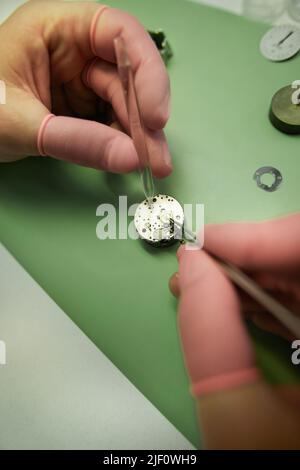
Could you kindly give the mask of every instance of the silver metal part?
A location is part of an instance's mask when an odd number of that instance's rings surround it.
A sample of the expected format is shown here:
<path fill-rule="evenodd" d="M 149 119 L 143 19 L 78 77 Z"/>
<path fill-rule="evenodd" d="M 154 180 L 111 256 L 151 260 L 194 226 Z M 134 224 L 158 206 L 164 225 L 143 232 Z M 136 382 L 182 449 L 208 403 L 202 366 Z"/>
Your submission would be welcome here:
<path fill-rule="evenodd" d="M 152 205 L 146 200 L 139 205 L 135 214 L 134 221 L 136 229 L 140 237 L 141 238 L 152 245 L 160 247 L 167 246 L 182 239 L 182 229 L 184 222 L 184 213 L 180 203 L 170 196 L 159 194 L 152 199 Z"/>
<path fill-rule="evenodd" d="M 267 32 L 263 37 L 260 44 L 260 50 L 264 57 L 272 61 L 283 61 L 289 59 L 298 53 L 300 49 L 300 30 L 297 26 L 293 25 L 280 25 L 276 26 Z"/>
<path fill-rule="evenodd" d="M 281 172 L 275 168 L 274 167 L 266 166 L 268 167 L 263 167 L 257 170 L 254 175 L 254 179 L 257 183 L 258 187 L 268 192 L 273 192 L 277 190 L 281 183 L 283 178 Z M 271 175 L 275 178 L 273 184 L 269 186 L 261 181 L 262 176 L 267 175 Z"/>

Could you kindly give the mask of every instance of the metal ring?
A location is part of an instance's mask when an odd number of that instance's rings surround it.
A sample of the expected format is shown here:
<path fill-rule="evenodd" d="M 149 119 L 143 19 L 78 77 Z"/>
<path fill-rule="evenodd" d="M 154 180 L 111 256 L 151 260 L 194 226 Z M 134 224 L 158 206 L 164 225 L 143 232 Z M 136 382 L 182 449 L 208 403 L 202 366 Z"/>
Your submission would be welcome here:
<path fill-rule="evenodd" d="M 282 182 L 283 178 L 281 172 L 277 169 L 273 167 L 267 166 L 266 167 L 262 167 L 258 169 L 255 173 L 253 178 L 256 182 L 258 187 L 268 192 L 272 192 L 276 191 Z M 269 186 L 261 181 L 262 176 L 266 175 L 267 174 L 271 175 L 274 177 L 274 181 L 272 185 Z"/>

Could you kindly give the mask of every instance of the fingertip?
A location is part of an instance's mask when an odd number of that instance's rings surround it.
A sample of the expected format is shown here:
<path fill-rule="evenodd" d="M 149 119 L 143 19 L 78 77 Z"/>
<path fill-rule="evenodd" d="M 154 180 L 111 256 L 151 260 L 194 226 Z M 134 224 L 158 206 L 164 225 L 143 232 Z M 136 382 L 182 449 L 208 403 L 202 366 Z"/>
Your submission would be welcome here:
<path fill-rule="evenodd" d="M 168 122 L 170 115 L 170 93 L 166 91 L 164 99 L 160 102 L 158 106 L 153 107 L 153 98 L 150 100 L 148 105 L 144 105 L 145 111 L 145 123 L 149 129 L 156 131 L 159 130 L 163 130 Z"/>
<path fill-rule="evenodd" d="M 241 222 L 216 225 L 207 225 L 205 228 L 205 249 L 209 252 L 242 268 L 251 271 L 269 270 L 278 271 L 289 270 L 287 271 L 298 270 L 300 257 L 299 242 L 299 238 L 300 218 L 292 215 L 278 219 L 269 220 L 262 222 Z"/>
<path fill-rule="evenodd" d="M 64 160 L 92 168 L 104 170 L 116 173 L 127 173 L 137 169 L 139 166 L 137 154 L 132 141 L 126 134 L 96 122 L 79 119 L 59 116 L 49 119 L 46 126 L 40 136 L 40 148 L 43 149 L 45 155 Z"/>
<path fill-rule="evenodd" d="M 207 268 L 207 264 L 209 264 L 210 260 L 208 256 L 200 251 L 192 251 L 188 250 L 188 246 L 184 245 L 179 251 L 178 255 L 179 263 L 179 271 L 180 275 L 179 278 L 181 287 L 185 287 L 199 280 L 203 275 Z"/>
<path fill-rule="evenodd" d="M 178 273 L 176 273 L 170 278 L 169 283 L 169 288 L 173 296 L 177 298 L 180 296 L 179 280 L 179 276 Z"/>
<path fill-rule="evenodd" d="M 160 166 L 156 167 L 157 166 L 152 166 L 153 174 L 157 179 L 163 179 L 171 175 L 173 171 L 173 167 L 172 163 L 161 162 Z"/>
<path fill-rule="evenodd" d="M 150 129 L 155 130 L 163 130 L 167 124 L 170 117 L 170 113 L 169 106 L 167 105 L 161 105 L 149 115 L 147 119 L 147 125 Z"/>
<path fill-rule="evenodd" d="M 184 244 L 183 244 L 178 248 L 177 253 L 176 255 L 178 260 L 179 262 L 184 253 L 186 245 Z"/>
<path fill-rule="evenodd" d="M 251 243 L 255 234 L 255 230 L 253 236 L 253 224 L 250 224 L 243 222 L 238 223 L 234 222 L 222 224 L 209 224 L 205 226 L 205 239 L 204 246 L 207 251 L 221 258 L 232 262 L 240 266 L 244 264 L 245 255 L 248 258 Z M 253 237 L 250 237 L 252 233 Z"/>
<path fill-rule="evenodd" d="M 164 129 L 170 117 L 171 103 L 170 80 L 164 63 L 157 50 L 156 49 L 154 57 L 148 61 L 142 62 L 136 77 L 137 90 L 145 125 L 150 129 L 154 131 L 158 131 Z"/>
<path fill-rule="evenodd" d="M 197 249 L 198 250 L 190 250 L 187 245 L 179 254 L 179 284 L 181 292 L 190 288 L 196 290 L 201 288 L 205 290 L 206 287 L 209 290 L 213 289 L 216 293 L 219 288 L 220 291 L 228 289 L 229 282 L 219 266 L 205 251 Z"/>
<path fill-rule="evenodd" d="M 181 244 L 177 251 L 177 258 L 179 262 L 183 257 L 188 255 L 193 256 L 196 254 L 194 253 L 199 253 L 203 251 L 196 243 L 185 243 L 185 242 Z"/>
<path fill-rule="evenodd" d="M 205 225 L 205 248 L 210 249 L 214 247 L 215 243 L 219 241 L 221 237 L 225 235 L 227 231 L 228 227 L 228 225 L 233 225 L 231 224 L 209 224 Z"/>

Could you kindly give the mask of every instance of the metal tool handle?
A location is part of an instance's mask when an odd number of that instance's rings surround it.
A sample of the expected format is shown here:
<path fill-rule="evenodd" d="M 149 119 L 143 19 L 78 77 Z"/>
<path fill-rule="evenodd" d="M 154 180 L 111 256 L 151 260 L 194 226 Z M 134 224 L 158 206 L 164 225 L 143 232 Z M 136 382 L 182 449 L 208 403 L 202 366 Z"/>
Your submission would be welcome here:
<path fill-rule="evenodd" d="M 283 325 L 298 338 L 300 338 L 300 319 L 287 308 L 280 303 L 264 290 L 254 281 L 238 268 L 231 264 L 218 260 L 218 261 L 231 280 L 261 305 L 279 321 Z"/>

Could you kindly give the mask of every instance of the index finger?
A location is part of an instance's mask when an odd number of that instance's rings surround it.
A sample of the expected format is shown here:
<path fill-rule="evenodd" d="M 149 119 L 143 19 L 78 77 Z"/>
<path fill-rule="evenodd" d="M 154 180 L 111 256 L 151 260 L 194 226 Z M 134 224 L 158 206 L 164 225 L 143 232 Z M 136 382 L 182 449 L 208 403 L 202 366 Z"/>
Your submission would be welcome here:
<path fill-rule="evenodd" d="M 244 223 L 232 223 L 221 225 L 208 225 L 205 229 L 205 249 L 209 252 L 225 260 L 232 262 L 240 267 L 250 271 L 265 271 L 272 270 L 276 271 L 280 270 L 289 271 L 300 271 L 300 246 L 299 242 L 300 226 L 300 214 L 295 214 L 282 218 L 264 222 Z"/>
<path fill-rule="evenodd" d="M 160 130 L 165 126 L 169 117 L 170 99 L 170 87 L 169 78 L 165 66 L 158 50 L 153 40 L 137 19 L 125 12 L 105 6 L 101 6 L 95 16 L 91 24 L 90 37 L 91 47 L 93 52 L 96 56 L 112 63 L 116 63 L 114 47 L 114 39 L 121 34 L 126 44 L 128 53 L 135 75 L 135 82 L 140 105 L 145 125 L 150 129 L 155 130 Z"/>

